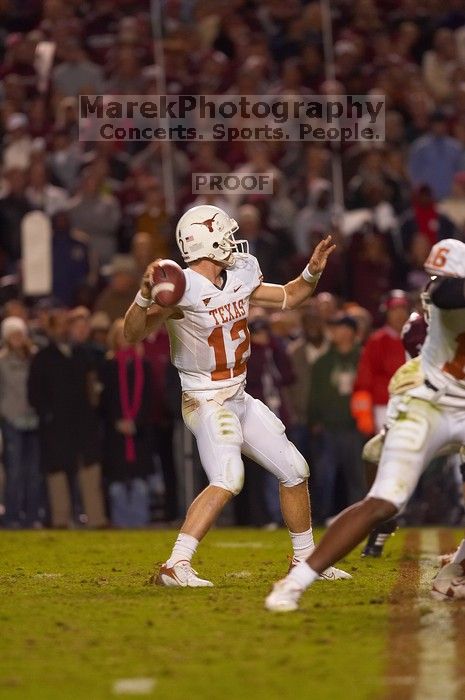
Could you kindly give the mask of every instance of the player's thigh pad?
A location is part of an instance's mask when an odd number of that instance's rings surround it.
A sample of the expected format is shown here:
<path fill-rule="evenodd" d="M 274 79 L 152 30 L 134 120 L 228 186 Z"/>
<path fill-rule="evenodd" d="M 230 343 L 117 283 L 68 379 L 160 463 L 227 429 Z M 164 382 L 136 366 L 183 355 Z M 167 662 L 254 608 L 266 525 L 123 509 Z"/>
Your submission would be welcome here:
<path fill-rule="evenodd" d="M 244 468 L 241 456 L 241 445 L 243 439 L 241 425 L 238 417 L 232 410 L 213 401 L 203 401 L 195 405 L 183 402 L 183 416 L 185 424 L 195 436 L 202 464 L 211 485 L 220 487 L 236 495 L 241 491 L 244 481 Z"/>
<path fill-rule="evenodd" d="M 242 447 L 242 452 L 263 467 L 276 476 L 283 485 L 289 487 L 298 485 L 309 477 L 309 468 L 307 462 L 294 445 L 290 442 L 285 433 L 285 427 L 281 420 L 262 402 L 246 394 L 246 408 L 242 422 L 242 428 L 244 441 Z"/>
<path fill-rule="evenodd" d="M 379 498 L 390 502 L 401 510 L 413 493 L 421 475 L 438 451 L 448 440 L 448 430 L 446 418 L 437 407 L 425 401 L 409 398 L 405 404 L 405 410 L 401 411 L 387 432 L 376 478 L 367 497 Z"/>

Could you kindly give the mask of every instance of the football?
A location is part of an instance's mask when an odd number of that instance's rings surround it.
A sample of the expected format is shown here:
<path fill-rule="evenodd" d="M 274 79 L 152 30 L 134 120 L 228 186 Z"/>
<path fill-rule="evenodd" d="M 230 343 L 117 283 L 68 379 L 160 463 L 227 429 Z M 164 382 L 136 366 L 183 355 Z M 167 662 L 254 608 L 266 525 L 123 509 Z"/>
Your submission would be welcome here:
<path fill-rule="evenodd" d="M 167 259 L 163 259 L 156 262 L 153 267 L 152 276 L 152 299 L 158 304 L 163 307 L 168 307 L 176 305 L 180 300 L 185 292 L 186 284 L 186 279 L 182 268 L 174 261 Z"/>

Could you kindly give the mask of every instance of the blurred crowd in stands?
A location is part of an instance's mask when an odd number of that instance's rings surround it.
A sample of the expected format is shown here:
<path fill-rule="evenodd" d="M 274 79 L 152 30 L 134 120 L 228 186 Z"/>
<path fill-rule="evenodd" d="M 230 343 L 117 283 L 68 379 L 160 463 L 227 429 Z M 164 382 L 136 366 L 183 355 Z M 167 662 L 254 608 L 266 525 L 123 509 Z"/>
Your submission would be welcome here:
<path fill-rule="evenodd" d="M 60 528 L 79 521 L 92 527 L 145 525 L 155 520 L 172 521 L 182 516 L 187 491 L 200 485 L 201 473 L 193 452 L 193 479 L 186 479 L 185 455 L 191 453 L 181 426 L 178 379 L 169 361 L 169 342 L 164 330 L 134 349 L 125 345 L 120 321 L 135 295 L 142 272 L 154 257 L 179 258 L 173 235 L 176 218 L 192 204 L 213 203 L 235 216 L 268 281 L 285 282 L 300 272 L 315 244 L 330 230 L 339 244 L 319 284 L 317 297 L 301 311 L 268 315 L 258 308 L 251 316 L 252 351 L 247 388 L 279 414 L 299 448 L 311 461 L 315 516 L 320 523 L 365 492 L 365 479 L 360 456 L 362 443 L 382 422 L 389 378 L 404 358 L 399 332 L 427 280 L 423 265 L 433 243 L 446 237 L 465 239 L 465 6 L 460 0 L 331 0 L 334 40 L 335 80 L 326 79 L 320 3 L 295 0 L 167 0 L 162 4 L 167 93 L 174 94 L 386 95 L 386 140 L 374 148 L 365 143 L 342 144 L 341 155 L 345 203 L 334 202 L 332 179 L 333 152 L 328 144 L 263 142 L 171 142 L 176 212 L 169 213 L 164 194 L 161 143 L 78 142 L 78 94 L 156 94 L 160 67 L 154 63 L 150 0 L 0 0 L 0 304 L 2 308 L 0 388 L 4 475 L 3 522 L 10 527 L 52 525 Z M 27 297 L 22 293 L 22 219 L 37 208 L 49 218 L 52 232 L 52 288 L 47 296 Z M 274 174 L 274 195 L 191 195 L 192 172 L 265 172 Z M 280 523 L 275 484 L 250 463 L 247 484 L 229 517 L 240 524 Z M 53 46 L 49 75 L 38 57 L 45 41 Z M 372 408 L 364 413 L 354 400 L 360 391 L 370 392 Z M 449 518 L 460 519 L 459 506 Z"/>

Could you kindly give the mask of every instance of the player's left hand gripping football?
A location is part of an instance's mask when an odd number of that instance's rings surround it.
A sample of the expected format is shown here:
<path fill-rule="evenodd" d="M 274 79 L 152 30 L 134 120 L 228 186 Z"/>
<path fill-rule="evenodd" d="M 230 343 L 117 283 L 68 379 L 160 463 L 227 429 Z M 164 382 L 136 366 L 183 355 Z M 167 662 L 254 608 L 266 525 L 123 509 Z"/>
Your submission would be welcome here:
<path fill-rule="evenodd" d="M 336 246 L 333 242 L 331 234 L 327 236 L 327 237 L 318 243 L 308 263 L 308 269 L 312 275 L 321 274 L 326 266 L 330 254 L 335 250 Z"/>

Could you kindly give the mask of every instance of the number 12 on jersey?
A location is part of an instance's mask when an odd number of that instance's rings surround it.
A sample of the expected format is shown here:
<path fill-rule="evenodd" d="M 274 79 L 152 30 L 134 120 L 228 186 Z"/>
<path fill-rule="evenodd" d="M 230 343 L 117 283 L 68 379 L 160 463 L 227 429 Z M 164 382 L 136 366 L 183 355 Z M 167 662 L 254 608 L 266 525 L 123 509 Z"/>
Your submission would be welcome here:
<path fill-rule="evenodd" d="M 246 318 L 237 321 L 233 324 L 230 330 L 220 326 L 215 328 L 208 338 L 208 345 L 213 349 L 215 358 L 215 368 L 211 375 L 212 381 L 216 381 L 228 379 L 238 376 L 245 371 L 250 345 L 250 335 Z M 242 338 L 234 352 L 234 358 L 228 358 L 228 351 L 231 346 L 229 339 L 234 342 Z"/>

